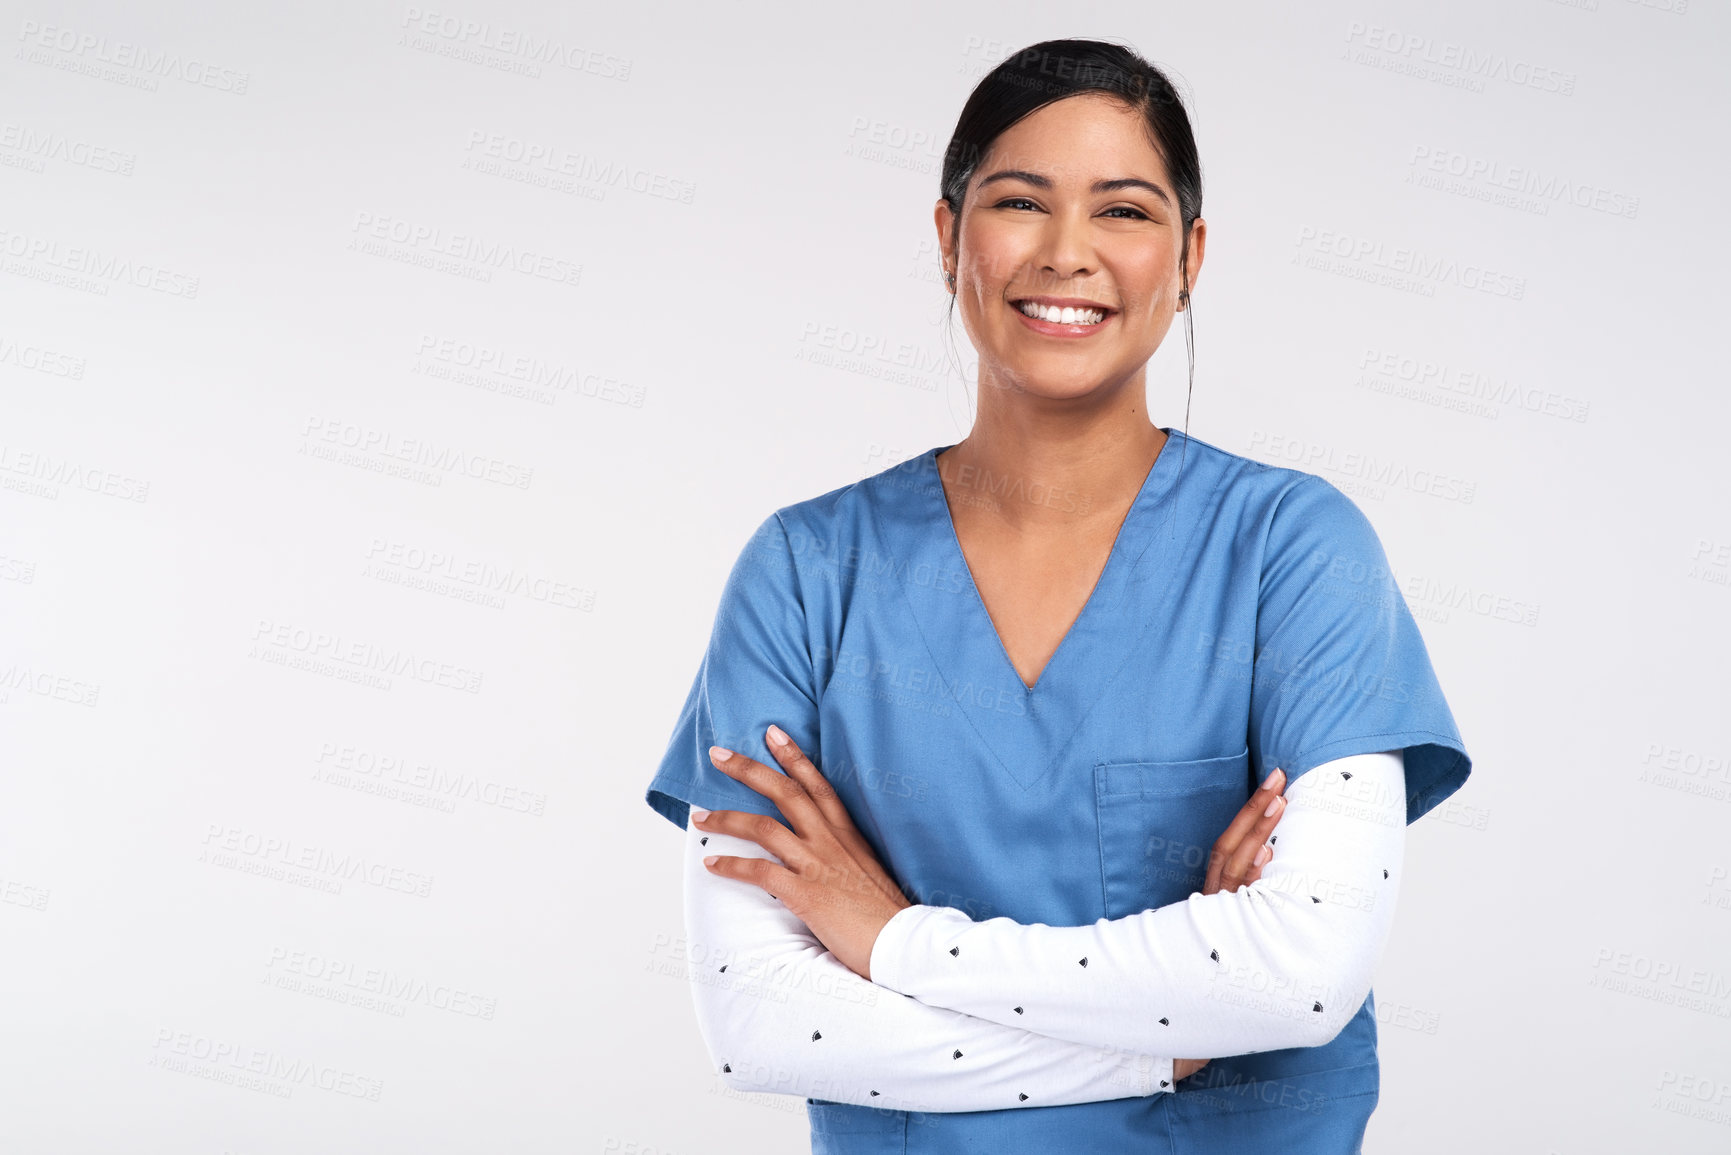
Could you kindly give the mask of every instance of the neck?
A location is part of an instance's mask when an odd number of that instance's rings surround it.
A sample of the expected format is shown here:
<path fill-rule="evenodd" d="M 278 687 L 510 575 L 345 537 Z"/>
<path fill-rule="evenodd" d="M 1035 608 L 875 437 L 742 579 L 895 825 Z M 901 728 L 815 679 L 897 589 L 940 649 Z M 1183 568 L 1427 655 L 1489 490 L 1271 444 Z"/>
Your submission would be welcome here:
<path fill-rule="evenodd" d="M 938 455 L 938 465 L 947 487 L 963 508 L 991 510 L 997 519 L 1018 530 L 1071 529 L 1100 517 L 1116 524 L 1141 488 L 1168 436 L 1150 421 L 1144 408 L 1139 403 L 1112 414 L 1072 422 L 982 410 L 966 440 Z"/>

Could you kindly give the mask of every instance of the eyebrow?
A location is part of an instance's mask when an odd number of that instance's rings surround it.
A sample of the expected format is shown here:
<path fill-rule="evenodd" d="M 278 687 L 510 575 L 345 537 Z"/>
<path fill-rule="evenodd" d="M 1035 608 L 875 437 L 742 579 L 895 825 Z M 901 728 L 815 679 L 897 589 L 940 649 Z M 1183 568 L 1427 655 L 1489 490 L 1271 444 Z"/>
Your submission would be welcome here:
<path fill-rule="evenodd" d="M 1093 192 L 1106 192 L 1132 188 L 1143 189 L 1157 196 L 1170 208 L 1172 201 L 1166 191 L 1156 184 L 1139 178 L 1119 178 L 1095 181 L 1091 187 Z M 983 189 L 989 184 L 1003 180 L 1018 180 L 1043 189 L 1052 189 L 1053 183 L 1049 177 L 1029 171 L 1009 169 L 997 171 L 981 180 L 978 188 Z"/>

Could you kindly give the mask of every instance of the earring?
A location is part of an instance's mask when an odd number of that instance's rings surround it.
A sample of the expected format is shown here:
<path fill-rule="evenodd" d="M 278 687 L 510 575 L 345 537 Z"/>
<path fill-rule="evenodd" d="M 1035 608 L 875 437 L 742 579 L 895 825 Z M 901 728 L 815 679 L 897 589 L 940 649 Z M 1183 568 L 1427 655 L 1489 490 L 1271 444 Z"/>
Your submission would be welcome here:
<path fill-rule="evenodd" d="M 949 288 L 953 291 L 955 287 L 955 277 L 954 273 L 946 269 L 944 273 L 944 278 Z"/>

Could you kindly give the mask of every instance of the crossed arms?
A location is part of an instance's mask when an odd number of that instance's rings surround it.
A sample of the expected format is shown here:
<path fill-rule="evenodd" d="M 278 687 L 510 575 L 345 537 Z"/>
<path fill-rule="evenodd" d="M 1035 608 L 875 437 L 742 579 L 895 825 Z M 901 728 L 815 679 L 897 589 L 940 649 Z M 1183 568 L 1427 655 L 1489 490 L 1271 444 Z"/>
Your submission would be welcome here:
<path fill-rule="evenodd" d="M 1362 1005 L 1391 929 L 1404 851 L 1406 803 L 1402 754 L 1394 751 L 1349 756 L 1312 768 L 1287 786 L 1275 853 L 1254 883 L 1077 928 L 1018 923 L 1004 916 L 977 923 L 954 908 L 916 905 L 897 912 L 872 947 L 870 983 L 837 960 L 799 919 L 758 886 L 711 873 L 700 861 L 707 853 L 780 860 L 750 840 L 686 827 L 684 910 L 699 1028 L 718 1075 L 732 1089 L 787 1094 L 900 1110 L 967 1111 L 1070 1104 L 1171 1092 L 1174 1056 L 1209 1058 L 1323 1044 L 1334 1038 Z"/>

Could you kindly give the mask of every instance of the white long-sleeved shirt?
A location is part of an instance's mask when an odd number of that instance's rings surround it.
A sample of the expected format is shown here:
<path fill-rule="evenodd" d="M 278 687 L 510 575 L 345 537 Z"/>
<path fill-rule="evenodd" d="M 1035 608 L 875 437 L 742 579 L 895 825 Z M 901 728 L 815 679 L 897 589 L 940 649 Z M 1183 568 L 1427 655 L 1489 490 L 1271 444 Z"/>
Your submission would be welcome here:
<path fill-rule="evenodd" d="M 1004 916 L 978 923 L 954 908 L 917 905 L 896 912 L 874 943 L 869 984 L 839 962 L 793 914 L 759 886 L 711 873 L 700 861 L 708 853 L 777 859 L 754 842 L 687 827 L 685 913 L 694 966 L 694 996 L 702 1036 L 724 1081 L 731 1087 L 900 1109 L 963 1111 L 1095 1101 L 1171 1091 L 1173 1056 L 1205 1058 L 1322 1044 L 1333 1038 L 1362 1004 L 1391 928 L 1406 833 L 1403 757 L 1397 752 L 1349 756 L 1314 768 L 1288 785 L 1273 857 L 1251 885 L 1077 928 L 1018 923 Z"/>
<path fill-rule="evenodd" d="M 709 853 L 781 860 L 750 840 L 702 831 L 688 823 L 685 846 L 685 919 L 694 999 L 701 1035 L 722 1082 L 735 1090 L 790 1094 L 896 1110 L 939 1112 L 988 1110 L 1023 1105 L 1057 1105 L 1144 1096 L 1171 1089 L 1173 1060 L 1068 1042 L 925 1004 L 862 979 L 824 947 L 800 919 L 759 886 L 712 873 L 701 862 Z"/>

